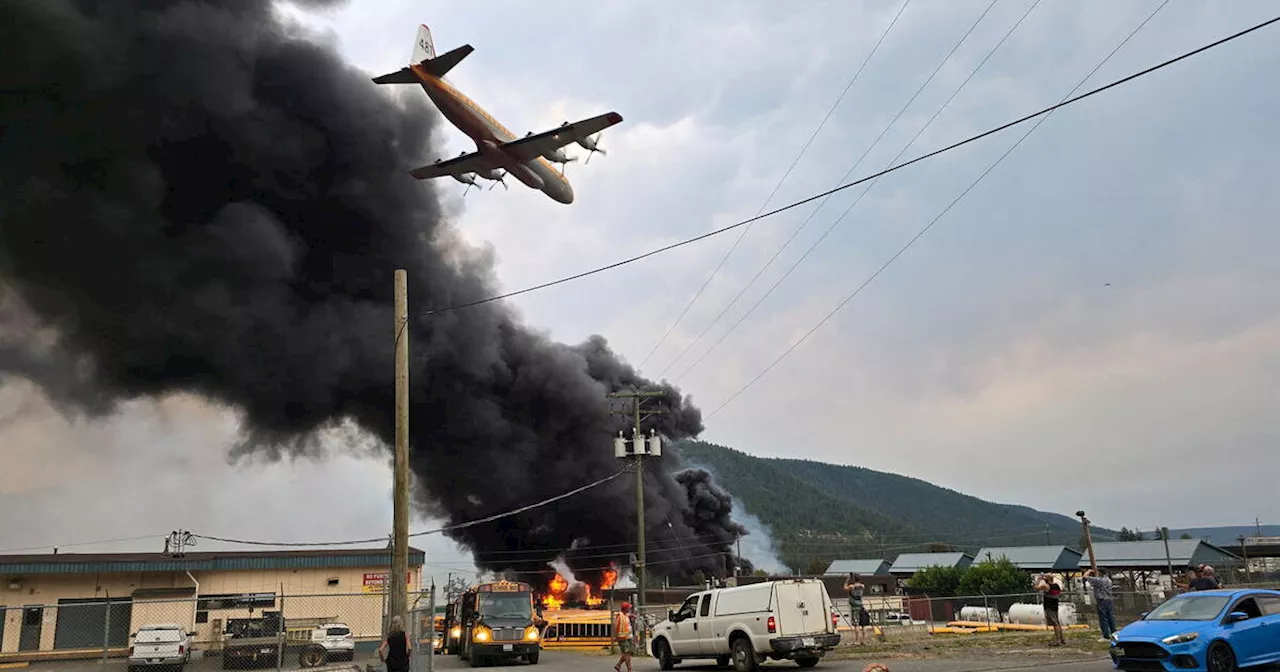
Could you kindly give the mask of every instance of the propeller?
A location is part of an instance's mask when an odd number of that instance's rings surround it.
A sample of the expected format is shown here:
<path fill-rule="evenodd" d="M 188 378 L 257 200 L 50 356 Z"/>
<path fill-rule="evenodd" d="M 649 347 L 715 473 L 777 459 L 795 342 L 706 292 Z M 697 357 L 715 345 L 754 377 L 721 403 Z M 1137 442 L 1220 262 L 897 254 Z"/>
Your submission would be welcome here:
<path fill-rule="evenodd" d="M 583 164 L 588 164 L 591 158 L 594 153 L 600 153 L 607 156 L 607 151 L 599 147 L 599 140 L 602 135 L 602 131 L 593 137 L 588 136 L 577 140 L 577 144 L 588 151 L 588 155 Z M 562 127 L 570 124 L 567 121 L 562 124 Z"/>
<path fill-rule="evenodd" d="M 498 171 L 496 177 L 490 178 L 494 183 L 489 188 L 489 190 L 493 190 L 499 183 L 504 187 L 504 191 L 509 189 L 505 182 L 505 178 L 508 173 L 504 170 L 502 171 Z"/>

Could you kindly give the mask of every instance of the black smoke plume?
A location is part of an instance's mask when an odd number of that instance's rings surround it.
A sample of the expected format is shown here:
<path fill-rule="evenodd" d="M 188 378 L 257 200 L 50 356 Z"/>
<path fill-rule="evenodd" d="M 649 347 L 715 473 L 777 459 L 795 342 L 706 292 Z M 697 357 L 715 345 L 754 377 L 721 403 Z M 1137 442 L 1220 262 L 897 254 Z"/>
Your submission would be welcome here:
<path fill-rule="evenodd" d="M 418 509 L 459 523 L 556 495 L 619 470 L 610 439 L 624 420 L 611 418 L 604 394 L 620 389 L 660 389 L 619 360 L 600 337 L 575 346 L 551 342 L 495 303 L 424 318 L 423 311 L 486 297 L 493 291 L 491 260 L 457 243 L 443 220 L 433 185 L 415 182 L 405 171 L 439 154 L 430 146 L 436 115 L 416 88 L 397 99 L 275 15 L 260 0 L 6 0 L 0 35 L 8 63 L 0 75 L 0 270 L 5 292 L 0 318 L 0 372 L 34 379 L 63 410 L 101 415 L 125 399 L 190 391 L 243 412 L 243 450 L 280 455 L 316 450 L 318 433 L 349 419 L 387 443 L 393 434 L 392 270 L 408 268 L 411 306 L 412 460 Z M 451 534 L 474 551 L 479 566 L 548 577 L 547 563 L 565 551 L 581 579 L 595 580 L 610 563 L 626 564 L 634 547 L 634 477 L 629 475 L 554 505 Z M 742 528 L 729 518 L 730 500 L 701 474 L 676 476 L 666 458 L 646 465 L 645 502 L 653 571 L 692 566 L 716 572 Z M 654 425 L 671 439 L 694 435 L 703 429 L 699 410 L 667 385 L 667 411 Z"/>

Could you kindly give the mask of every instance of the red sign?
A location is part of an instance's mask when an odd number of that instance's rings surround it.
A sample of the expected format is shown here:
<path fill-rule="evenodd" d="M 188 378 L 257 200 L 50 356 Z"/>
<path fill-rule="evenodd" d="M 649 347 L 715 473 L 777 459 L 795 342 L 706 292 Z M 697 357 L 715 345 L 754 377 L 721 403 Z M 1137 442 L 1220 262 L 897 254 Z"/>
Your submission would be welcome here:
<path fill-rule="evenodd" d="M 389 573 L 385 572 L 379 573 L 367 573 L 363 574 L 363 585 L 368 586 L 380 586 L 385 585 Z M 406 584 L 412 584 L 412 572 L 406 573 Z"/>

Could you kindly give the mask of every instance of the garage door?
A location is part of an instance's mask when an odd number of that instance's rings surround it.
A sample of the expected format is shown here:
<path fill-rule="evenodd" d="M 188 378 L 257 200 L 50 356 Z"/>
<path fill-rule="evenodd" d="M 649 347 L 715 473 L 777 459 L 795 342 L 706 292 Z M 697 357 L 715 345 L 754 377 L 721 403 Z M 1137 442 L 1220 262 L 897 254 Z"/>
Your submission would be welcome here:
<path fill-rule="evenodd" d="M 131 598 L 111 599 L 109 605 L 100 598 L 82 599 L 60 599 L 58 603 L 54 645 L 54 649 L 102 649 L 105 632 L 109 647 L 127 647 L 129 642 L 132 602 Z"/>

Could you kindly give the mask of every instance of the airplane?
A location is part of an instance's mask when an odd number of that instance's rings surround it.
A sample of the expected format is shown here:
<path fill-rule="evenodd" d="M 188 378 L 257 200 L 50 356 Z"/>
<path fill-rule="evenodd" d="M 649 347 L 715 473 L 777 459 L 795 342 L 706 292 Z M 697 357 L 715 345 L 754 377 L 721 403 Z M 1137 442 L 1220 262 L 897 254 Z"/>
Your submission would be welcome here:
<path fill-rule="evenodd" d="M 473 101 L 444 79 L 447 73 L 475 49 L 470 45 L 464 45 L 437 56 L 429 27 L 420 24 L 410 66 L 372 79 L 375 84 L 419 84 L 446 119 L 475 142 L 477 151 L 417 168 L 409 172 L 416 179 L 431 179 L 447 175 L 470 187 L 474 185 L 476 176 L 493 181 L 492 189 L 509 174 L 530 188 L 541 191 L 557 202 L 570 205 L 574 199 L 574 192 L 563 171 L 563 165 L 578 159 L 566 156 L 562 148 L 575 142 L 591 154 L 606 152 L 598 146 L 600 132 L 619 123 L 623 120 L 617 112 L 611 112 L 574 123 L 566 122 L 557 128 L 519 138 Z M 551 163 L 561 164 L 562 168 L 557 171 Z"/>

